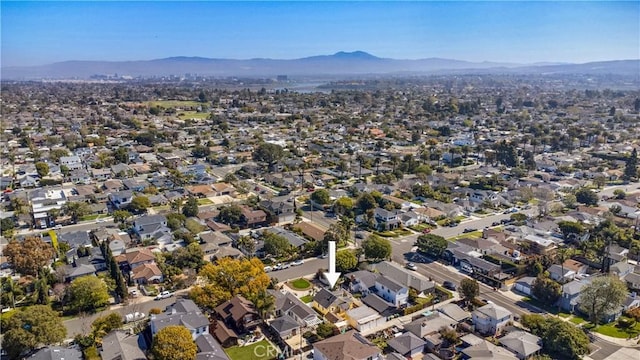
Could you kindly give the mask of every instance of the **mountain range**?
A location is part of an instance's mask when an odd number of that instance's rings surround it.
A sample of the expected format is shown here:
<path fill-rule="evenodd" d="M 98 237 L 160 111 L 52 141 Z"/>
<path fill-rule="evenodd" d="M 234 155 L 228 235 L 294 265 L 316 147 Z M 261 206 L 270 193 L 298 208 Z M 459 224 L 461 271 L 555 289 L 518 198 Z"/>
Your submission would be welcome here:
<path fill-rule="evenodd" d="M 381 58 L 362 51 L 346 52 L 341 51 L 332 55 L 321 55 L 289 60 L 279 59 L 258 58 L 246 60 L 179 56 L 152 60 L 128 61 L 67 61 L 37 66 L 20 66 L 2 67 L 0 74 L 3 80 L 58 79 L 86 79 L 96 75 L 112 75 L 144 77 L 192 74 L 221 77 L 235 76 L 242 77 L 272 77 L 277 75 L 304 76 L 390 75 L 451 74 L 471 73 L 556 74 L 560 73 L 607 74 L 629 75 L 637 77 L 640 73 L 640 60 L 625 60 L 594 62 L 579 64 L 558 63 L 522 64 L 487 62 L 471 62 L 459 60 L 436 58 L 409 60 Z"/>

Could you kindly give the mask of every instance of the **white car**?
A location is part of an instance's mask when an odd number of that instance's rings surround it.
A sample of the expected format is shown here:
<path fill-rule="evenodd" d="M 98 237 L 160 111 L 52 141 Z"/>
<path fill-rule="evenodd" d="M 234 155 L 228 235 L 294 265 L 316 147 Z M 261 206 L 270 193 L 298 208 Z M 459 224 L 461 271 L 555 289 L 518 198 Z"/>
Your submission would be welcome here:
<path fill-rule="evenodd" d="M 139 312 L 133 312 L 135 313 L 130 313 L 125 315 L 124 319 L 125 323 L 127 323 L 144 319 L 146 317 L 145 313 Z"/>
<path fill-rule="evenodd" d="M 57 229 L 62 229 L 62 225 L 58 224 L 57 226 L 56 224 L 54 228 Z"/>
<path fill-rule="evenodd" d="M 293 262 L 290 264 L 293 266 L 298 266 L 303 264 L 305 262 L 302 260 L 297 260 Z"/>
<path fill-rule="evenodd" d="M 274 270 L 271 266 L 265 266 L 264 269 L 265 272 L 270 272 Z"/>
<path fill-rule="evenodd" d="M 133 297 L 137 297 L 139 294 L 137 290 L 135 289 L 132 290 L 128 293 Z"/>
<path fill-rule="evenodd" d="M 417 270 L 417 266 L 413 263 L 408 263 L 406 264 L 406 268 L 407 268 L 411 270 L 415 271 Z"/>
<path fill-rule="evenodd" d="M 157 300 L 166 299 L 171 297 L 172 295 L 173 297 L 173 293 L 169 291 L 163 291 L 154 298 Z"/>

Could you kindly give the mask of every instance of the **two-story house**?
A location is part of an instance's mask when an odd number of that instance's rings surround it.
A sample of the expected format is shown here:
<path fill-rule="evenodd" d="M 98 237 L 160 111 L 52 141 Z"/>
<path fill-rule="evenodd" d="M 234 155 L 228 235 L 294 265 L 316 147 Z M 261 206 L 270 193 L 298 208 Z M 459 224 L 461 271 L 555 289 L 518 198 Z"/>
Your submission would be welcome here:
<path fill-rule="evenodd" d="M 408 296 L 409 292 L 407 287 L 399 283 L 392 279 L 383 275 L 376 278 L 374 286 L 376 290 L 376 294 L 385 300 L 393 304 L 394 306 L 399 307 L 406 305 L 408 301 Z"/>
<path fill-rule="evenodd" d="M 323 288 L 313 296 L 312 307 L 316 310 L 323 315 L 325 315 L 330 312 L 336 314 L 340 314 L 345 312 L 351 308 L 351 303 L 345 299 L 341 296 L 335 294 L 324 288 Z"/>
<path fill-rule="evenodd" d="M 241 223 L 248 228 L 257 227 L 265 223 L 267 219 L 267 214 L 262 210 L 253 210 L 247 207 L 241 207 Z"/>
<path fill-rule="evenodd" d="M 122 209 L 128 207 L 131 202 L 133 198 L 133 192 L 129 190 L 123 190 L 115 192 L 109 194 L 109 200 L 112 205 L 117 209 Z"/>
<path fill-rule="evenodd" d="M 379 230 L 390 230 L 398 228 L 401 224 L 395 211 L 389 211 L 383 208 L 378 207 L 374 209 L 374 219 L 376 226 Z"/>
<path fill-rule="evenodd" d="M 296 216 L 293 204 L 286 201 L 268 200 L 264 200 L 259 203 L 259 206 L 267 212 L 268 212 L 272 220 L 273 221 L 279 223 L 286 223 L 293 222 Z"/>
<path fill-rule="evenodd" d="M 477 309 L 472 313 L 472 320 L 476 330 L 480 333 L 493 336 L 502 332 L 502 331 L 512 319 L 512 315 L 510 311 L 498 305 L 490 303 Z"/>
<path fill-rule="evenodd" d="M 167 218 L 163 215 L 146 215 L 139 218 L 134 221 L 133 228 L 134 232 L 138 235 L 141 240 L 144 240 L 153 238 L 155 233 L 160 232 L 170 232 L 167 226 Z"/>
<path fill-rule="evenodd" d="M 75 170 L 83 168 L 82 159 L 78 156 L 73 155 L 71 156 L 66 156 L 60 157 L 59 162 L 60 162 L 60 166 L 64 166 L 70 170 Z"/>
<path fill-rule="evenodd" d="M 260 318 L 254 304 L 239 294 L 234 297 L 218 306 L 214 310 L 217 317 L 224 321 L 226 325 L 234 329 L 239 333 L 242 334 L 252 330 L 260 323 Z"/>

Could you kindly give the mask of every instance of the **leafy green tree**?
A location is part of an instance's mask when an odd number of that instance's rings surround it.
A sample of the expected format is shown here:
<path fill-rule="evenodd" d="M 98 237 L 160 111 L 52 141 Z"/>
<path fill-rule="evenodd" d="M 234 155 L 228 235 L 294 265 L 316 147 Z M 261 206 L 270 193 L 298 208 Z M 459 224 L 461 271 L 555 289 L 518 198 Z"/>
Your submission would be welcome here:
<path fill-rule="evenodd" d="M 37 162 L 35 165 L 37 173 L 41 178 L 46 176 L 48 175 L 50 170 L 48 164 L 43 162 Z"/>
<path fill-rule="evenodd" d="M 186 221 L 186 216 L 180 213 L 170 213 L 166 215 L 167 221 L 167 225 L 170 229 L 175 230 L 176 230 L 184 226 Z"/>
<path fill-rule="evenodd" d="M 0 220 L 0 229 L 2 232 L 3 236 L 5 236 L 9 238 L 11 237 L 10 234 L 12 234 L 15 226 L 15 221 L 11 219 L 13 218 L 4 218 Z"/>
<path fill-rule="evenodd" d="M 584 355 L 590 353 L 589 344 L 589 339 L 583 331 L 572 324 L 561 319 L 549 316 L 544 316 L 536 314 L 524 314 L 521 319 L 521 323 L 533 334 L 542 338 L 543 349 L 548 353 L 562 358 L 573 359 L 580 359 Z"/>
<path fill-rule="evenodd" d="M 193 196 L 189 196 L 189 197 L 184 205 L 182 209 L 182 214 L 187 217 L 193 217 L 197 216 L 199 211 L 198 202 L 197 198 Z"/>
<path fill-rule="evenodd" d="M 349 197 L 344 196 L 337 199 L 334 203 L 333 208 L 335 213 L 341 215 L 352 216 L 354 205 L 354 204 L 353 200 Z"/>
<path fill-rule="evenodd" d="M 375 199 L 371 193 L 365 192 L 360 195 L 357 200 L 356 205 L 359 210 L 364 213 L 368 210 L 373 209 L 378 205 Z"/>
<path fill-rule="evenodd" d="M 329 204 L 331 200 L 330 201 L 330 196 L 328 190 L 324 189 L 318 189 L 311 194 L 310 199 L 314 202 L 321 205 Z"/>
<path fill-rule="evenodd" d="M 279 258 L 280 257 L 290 256 L 294 251 L 294 249 L 287 239 L 282 236 L 266 231 L 263 233 L 264 249 L 265 252 Z"/>
<path fill-rule="evenodd" d="M 191 151 L 192 155 L 193 156 L 197 158 L 204 158 L 210 155 L 210 150 L 207 146 L 203 145 L 195 145 Z"/>
<path fill-rule="evenodd" d="M 72 221 L 75 223 L 81 218 L 89 214 L 90 212 L 90 206 L 85 202 L 76 201 L 78 202 L 68 202 L 63 205 L 63 212 L 72 218 Z"/>
<path fill-rule="evenodd" d="M 233 205 L 224 206 L 220 208 L 220 212 L 218 216 L 219 220 L 224 223 L 230 225 L 239 223 L 242 215 L 242 209 L 238 205 L 232 204 Z"/>
<path fill-rule="evenodd" d="M 112 331 L 119 328 L 123 326 L 123 320 L 121 316 L 117 313 L 111 313 L 104 316 L 99 317 L 93 321 L 92 325 L 92 334 L 95 339 L 99 339 L 103 337 Z"/>
<path fill-rule="evenodd" d="M 339 272 L 347 272 L 353 269 L 357 266 L 358 262 L 356 256 L 352 251 L 348 250 L 344 250 L 336 252 L 336 270 Z"/>
<path fill-rule="evenodd" d="M 99 278 L 94 276 L 83 276 L 72 281 L 68 289 L 69 302 L 71 309 L 78 312 L 83 311 L 93 310 L 108 304 L 109 295 L 106 283 Z"/>
<path fill-rule="evenodd" d="M 539 275 L 533 283 L 532 290 L 532 294 L 541 302 L 547 306 L 553 306 L 560 297 L 562 292 L 562 288 L 560 284 L 547 277 Z"/>
<path fill-rule="evenodd" d="M 596 193 L 585 187 L 578 189 L 575 194 L 576 198 L 577 201 L 583 204 L 591 206 L 596 206 L 598 203 L 598 197 Z"/>
<path fill-rule="evenodd" d="M 316 333 L 320 338 L 324 339 L 332 336 L 336 333 L 338 329 L 333 324 L 326 322 L 322 322 L 324 323 L 319 324 L 316 329 Z"/>
<path fill-rule="evenodd" d="M 133 216 L 129 211 L 125 210 L 114 210 L 113 215 L 114 221 L 121 223 L 125 223 L 127 220 Z"/>
<path fill-rule="evenodd" d="M 57 312 L 53 310 L 47 305 L 36 305 L 25 308 L 13 314 L 6 323 L 6 327 L 3 328 L 3 347 L 8 353 L 10 359 L 19 359 L 21 354 L 42 345 L 47 345 L 59 343 L 66 337 L 67 330 Z"/>
<path fill-rule="evenodd" d="M 49 153 L 49 159 L 54 163 L 59 161 L 61 157 L 68 156 L 69 156 L 69 151 L 65 149 L 61 148 L 57 148 L 59 149 L 52 149 Z"/>
<path fill-rule="evenodd" d="M 573 233 L 577 236 L 579 236 L 583 234 L 585 230 L 583 225 L 579 222 L 565 221 L 559 221 L 558 226 L 563 235 L 565 239 L 568 239 Z"/>
<path fill-rule="evenodd" d="M 255 161 L 264 162 L 271 166 L 284 157 L 284 149 L 280 145 L 268 143 L 262 143 L 254 150 L 253 157 Z"/>
<path fill-rule="evenodd" d="M 474 279 L 470 279 L 466 278 L 461 280 L 460 287 L 460 292 L 463 296 L 466 301 L 470 301 L 476 298 L 479 294 L 479 283 Z"/>
<path fill-rule="evenodd" d="M 0 278 L 0 287 L 1 285 L 0 297 L 2 300 L 2 304 L 5 304 L 15 308 L 15 304 L 17 297 L 22 295 L 23 291 L 19 284 L 13 280 L 11 276 Z"/>
<path fill-rule="evenodd" d="M 437 258 L 441 257 L 448 245 L 447 241 L 441 236 L 433 234 L 424 234 L 419 236 L 417 240 L 417 244 L 419 251 L 429 254 Z"/>
<path fill-rule="evenodd" d="M 127 164 L 129 161 L 129 157 L 127 148 L 123 147 L 118 147 L 113 153 L 113 157 L 116 162 L 119 163 Z"/>
<path fill-rule="evenodd" d="M 199 244 L 194 242 L 184 247 L 177 249 L 169 255 L 167 261 L 172 265 L 177 267 L 181 269 L 187 268 L 191 268 L 197 271 L 201 269 L 204 264 L 204 253 Z"/>
<path fill-rule="evenodd" d="M 140 213 L 148 211 L 146 210 L 151 207 L 151 203 L 148 197 L 147 197 L 143 195 L 134 196 L 129 205 L 129 208 L 136 213 Z"/>
<path fill-rule="evenodd" d="M 579 299 L 579 304 L 581 309 L 589 315 L 591 323 L 598 324 L 602 319 L 602 317 L 615 311 L 621 306 L 628 294 L 628 290 L 625 283 L 617 278 L 612 276 L 601 276 L 594 279 L 588 284 L 583 287 Z"/>
<path fill-rule="evenodd" d="M 162 329 L 154 336 L 151 349 L 151 352 L 156 360 L 196 360 L 197 348 L 190 332 L 186 327 L 179 325 L 171 325 Z"/>
<path fill-rule="evenodd" d="M 362 242 L 362 246 L 366 258 L 371 259 L 375 261 L 387 259 L 391 256 L 392 248 L 390 241 L 374 234 L 370 236 Z"/>

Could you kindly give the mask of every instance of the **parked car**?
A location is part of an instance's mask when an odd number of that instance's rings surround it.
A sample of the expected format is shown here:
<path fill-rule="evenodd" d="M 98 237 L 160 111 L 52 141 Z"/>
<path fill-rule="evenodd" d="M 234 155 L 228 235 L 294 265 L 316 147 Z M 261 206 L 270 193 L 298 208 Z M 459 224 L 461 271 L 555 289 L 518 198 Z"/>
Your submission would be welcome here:
<path fill-rule="evenodd" d="M 476 231 L 476 229 L 472 228 L 465 228 L 463 231 L 463 233 L 468 233 Z"/>
<path fill-rule="evenodd" d="M 265 272 L 269 272 L 273 271 L 273 267 L 269 266 L 265 266 L 264 269 Z"/>
<path fill-rule="evenodd" d="M 133 312 L 135 313 L 130 313 L 125 315 L 124 318 L 124 322 L 127 323 L 144 319 L 146 317 L 145 313 L 139 312 Z"/>
<path fill-rule="evenodd" d="M 137 297 L 139 294 L 137 290 L 135 289 L 132 290 L 128 293 L 133 297 Z"/>
<path fill-rule="evenodd" d="M 293 266 L 298 266 L 303 264 L 305 262 L 302 260 L 297 260 L 293 262 L 290 264 Z"/>
<path fill-rule="evenodd" d="M 62 229 L 62 225 L 58 224 L 53 228 L 58 229 Z"/>
<path fill-rule="evenodd" d="M 496 221 L 492 223 L 491 226 L 496 227 L 494 226 L 499 226 L 501 223 L 498 221 Z"/>
<path fill-rule="evenodd" d="M 413 263 L 409 262 L 411 263 L 407 263 L 406 266 L 409 269 L 415 271 L 417 270 L 417 266 Z"/>
<path fill-rule="evenodd" d="M 165 299 L 169 298 L 174 295 L 172 292 L 168 291 L 162 291 L 162 292 L 158 294 L 155 298 L 157 300 Z"/>
<path fill-rule="evenodd" d="M 453 282 L 449 281 L 444 281 L 443 283 L 443 287 L 449 290 L 456 291 L 457 287 L 456 286 Z"/>
<path fill-rule="evenodd" d="M 287 263 L 283 263 L 281 267 L 281 269 L 286 269 L 290 268 L 291 264 Z"/>

